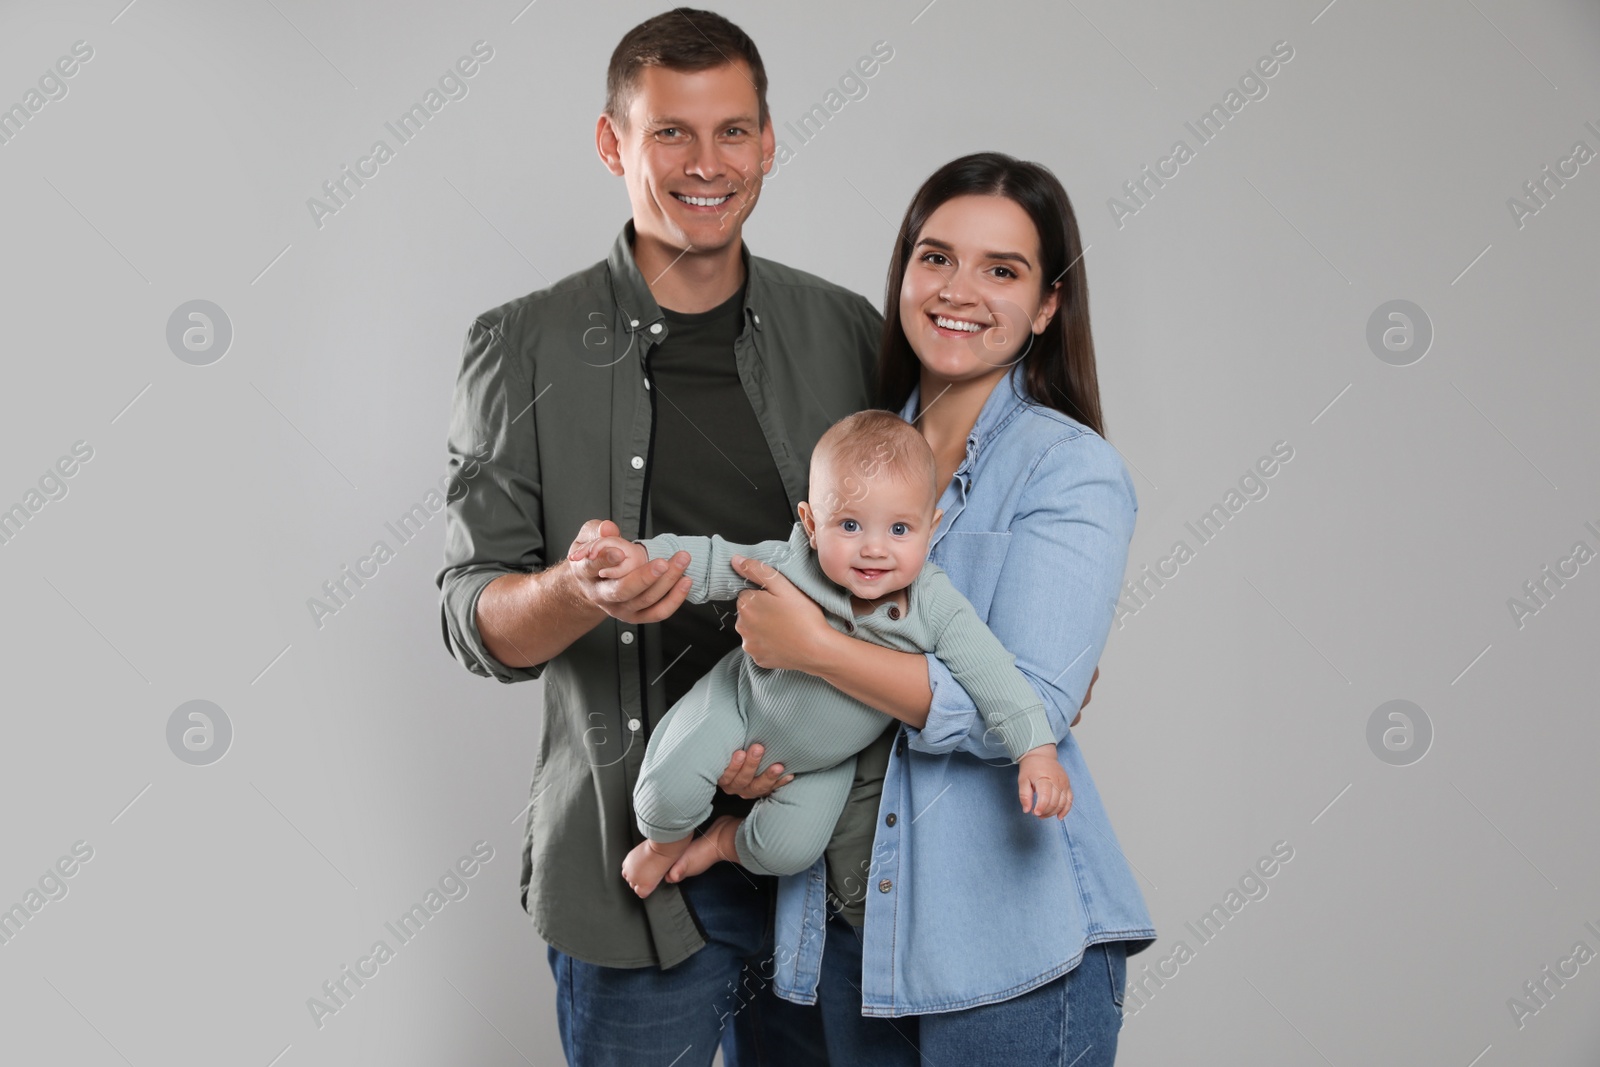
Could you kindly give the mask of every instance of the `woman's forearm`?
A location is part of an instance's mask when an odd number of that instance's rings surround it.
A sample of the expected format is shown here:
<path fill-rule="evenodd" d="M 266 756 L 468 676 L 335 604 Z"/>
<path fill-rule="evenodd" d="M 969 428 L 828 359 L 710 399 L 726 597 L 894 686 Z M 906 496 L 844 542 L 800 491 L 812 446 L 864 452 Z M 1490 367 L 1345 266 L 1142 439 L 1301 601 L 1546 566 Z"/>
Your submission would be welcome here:
<path fill-rule="evenodd" d="M 822 646 L 806 671 L 865 704 L 919 729 L 925 725 L 932 701 L 927 659 L 923 654 L 897 651 L 848 636 L 830 628 Z"/>

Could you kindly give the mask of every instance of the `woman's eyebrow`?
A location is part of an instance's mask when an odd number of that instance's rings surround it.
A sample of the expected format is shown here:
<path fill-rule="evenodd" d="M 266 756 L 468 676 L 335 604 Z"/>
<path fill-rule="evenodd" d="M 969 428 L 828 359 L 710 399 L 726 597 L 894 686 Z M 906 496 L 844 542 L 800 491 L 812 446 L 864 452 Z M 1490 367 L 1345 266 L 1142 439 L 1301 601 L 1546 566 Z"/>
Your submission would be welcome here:
<path fill-rule="evenodd" d="M 987 251 L 981 254 L 982 258 L 1003 260 L 1017 262 L 1031 269 L 1033 264 L 1023 255 L 1015 252 Z M 936 238 L 924 237 L 917 242 L 917 246 L 927 245 L 940 251 L 953 252 L 953 246 Z"/>

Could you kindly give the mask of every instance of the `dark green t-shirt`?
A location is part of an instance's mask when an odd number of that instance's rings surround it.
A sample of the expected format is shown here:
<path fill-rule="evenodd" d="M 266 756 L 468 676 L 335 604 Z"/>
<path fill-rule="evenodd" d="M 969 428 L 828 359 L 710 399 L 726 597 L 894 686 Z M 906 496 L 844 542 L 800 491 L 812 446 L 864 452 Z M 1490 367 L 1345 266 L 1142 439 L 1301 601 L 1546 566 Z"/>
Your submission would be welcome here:
<path fill-rule="evenodd" d="M 734 342 L 743 326 L 745 290 L 743 286 L 731 298 L 710 311 L 688 314 L 662 308 L 669 334 L 650 354 L 648 367 L 655 406 L 655 426 L 650 465 L 649 507 L 654 534 L 712 535 L 743 544 L 787 538 L 795 520 L 776 465 L 737 372 Z M 736 613 L 732 603 L 685 604 L 659 626 L 662 673 L 650 683 L 664 686 L 668 708 L 725 654 L 742 643 L 734 627 Z"/>

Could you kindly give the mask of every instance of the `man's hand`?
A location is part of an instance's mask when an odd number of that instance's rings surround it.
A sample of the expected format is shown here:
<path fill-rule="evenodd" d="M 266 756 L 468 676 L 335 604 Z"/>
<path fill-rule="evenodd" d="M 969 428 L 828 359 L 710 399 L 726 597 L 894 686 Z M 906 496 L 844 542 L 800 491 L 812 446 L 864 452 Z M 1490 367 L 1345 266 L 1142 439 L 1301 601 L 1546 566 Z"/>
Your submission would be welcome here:
<path fill-rule="evenodd" d="M 1022 810 L 1043 818 L 1053 815 L 1063 820 L 1072 806 L 1072 791 L 1067 773 L 1058 760 L 1055 744 L 1046 744 L 1037 747 L 1024 754 L 1019 761 L 1018 787 Z"/>
<path fill-rule="evenodd" d="M 722 792 L 746 799 L 757 799 L 769 795 L 778 787 L 792 780 L 794 775 L 785 775 L 782 763 L 773 763 L 764 774 L 756 774 L 764 752 L 763 746 L 757 742 L 734 752 L 724 772 L 717 782 L 717 786 Z"/>
<path fill-rule="evenodd" d="M 680 551 L 669 560 L 656 560 L 618 574 L 613 570 L 628 562 L 626 552 L 618 546 L 621 531 L 611 520 L 590 520 L 582 526 L 568 553 L 568 566 L 574 595 L 620 621 L 631 624 L 654 623 L 667 618 L 681 606 L 692 587 L 692 580 L 683 574 L 690 561 L 689 553 Z M 634 546 L 642 554 L 643 546 Z"/>
<path fill-rule="evenodd" d="M 1082 715 L 1082 708 L 1086 707 L 1090 700 L 1094 683 L 1098 679 L 1099 671 L 1098 666 L 1096 666 L 1087 689 L 1079 710 L 1075 717 L 1069 725 L 1075 727 L 1081 719 Z"/>

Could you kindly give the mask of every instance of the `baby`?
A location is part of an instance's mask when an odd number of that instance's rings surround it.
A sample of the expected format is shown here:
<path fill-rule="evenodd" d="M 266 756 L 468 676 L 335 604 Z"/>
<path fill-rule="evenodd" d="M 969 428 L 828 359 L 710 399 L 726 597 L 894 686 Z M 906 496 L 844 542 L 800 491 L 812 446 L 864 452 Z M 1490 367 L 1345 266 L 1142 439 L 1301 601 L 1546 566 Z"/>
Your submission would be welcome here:
<path fill-rule="evenodd" d="M 742 546 L 712 537 L 659 536 L 636 542 L 608 536 L 595 542 L 589 555 L 612 564 L 597 573 L 614 578 L 683 549 L 691 553 L 689 601 L 728 600 L 752 586 L 730 567 L 735 554 L 764 562 L 817 602 L 834 628 L 892 649 L 937 655 L 971 698 L 990 732 L 1018 764 L 1022 811 L 1065 818 L 1071 792 L 1040 697 L 942 569 L 926 561 L 930 539 L 940 519 L 935 458 L 920 433 L 893 412 L 871 410 L 848 416 L 830 427 L 812 451 L 809 494 L 789 539 Z M 694 842 L 694 830 L 710 815 L 713 795 L 730 753 L 758 739 L 765 747 L 765 764 L 780 760 L 794 779 L 757 803 L 726 841 L 704 840 L 679 873 L 693 874 L 732 854 L 751 872 L 779 875 L 805 870 L 824 852 L 853 784 L 856 754 L 882 734 L 888 716 L 802 671 L 765 669 L 734 648 L 671 708 L 650 737 L 634 794 L 636 821 L 646 839 L 625 857 L 622 875 L 640 897 L 647 897 Z"/>

